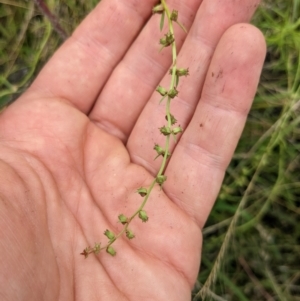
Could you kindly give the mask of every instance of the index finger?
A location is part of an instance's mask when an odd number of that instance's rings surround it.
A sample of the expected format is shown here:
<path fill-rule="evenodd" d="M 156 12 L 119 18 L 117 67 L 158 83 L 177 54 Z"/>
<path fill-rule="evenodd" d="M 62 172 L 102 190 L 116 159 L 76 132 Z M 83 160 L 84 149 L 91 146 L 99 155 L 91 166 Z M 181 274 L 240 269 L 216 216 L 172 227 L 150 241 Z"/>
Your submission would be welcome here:
<path fill-rule="evenodd" d="M 157 0 L 140 1 L 130 0 L 102 0 L 97 6 L 80 25 L 71 36 L 58 50 L 42 70 L 37 78 L 33 83 L 29 90 L 37 92 L 44 97 L 55 97 L 67 100 L 79 109 L 85 113 L 89 111 L 110 74 L 114 68 L 121 59 L 151 14 L 151 9 Z"/>

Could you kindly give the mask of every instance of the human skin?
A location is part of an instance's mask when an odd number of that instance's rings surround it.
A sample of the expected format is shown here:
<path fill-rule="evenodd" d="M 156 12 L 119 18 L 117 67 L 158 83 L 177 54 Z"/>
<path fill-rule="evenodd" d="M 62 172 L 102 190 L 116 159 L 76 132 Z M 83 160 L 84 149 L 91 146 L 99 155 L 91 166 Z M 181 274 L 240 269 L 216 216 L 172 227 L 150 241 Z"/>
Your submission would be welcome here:
<path fill-rule="evenodd" d="M 107 228 L 117 232 L 123 226 L 116 221 L 119 214 L 131 215 L 143 200 L 135 191 L 138 187 L 150 185 L 159 168 L 161 159 L 155 160 L 154 143 L 163 143 L 164 139 L 157 129 L 164 125 L 164 106 L 159 104 L 159 95 L 154 91 L 158 84 L 168 86 L 171 57 L 169 49 L 159 51 L 159 16 L 151 14 L 151 8 L 157 0 L 104 0 L 98 5 L 53 56 L 33 83 L 21 97 L 0 114 L 0 300 L 62 300 L 133 300 L 190 300 L 190 292 L 198 274 L 202 241 L 201 231 L 217 196 L 226 170 L 244 126 L 257 86 L 265 54 L 265 41 L 260 31 L 248 23 L 258 4 L 259 0 L 204 0 L 168 1 L 169 7 L 179 10 L 179 18 L 189 31 L 187 36 L 179 27 L 175 27 L 177 44 L 181 49 L 177 62 L 179 67 L 189 67 L 190 76 L 180 80 L 179 96 L 173 100 L 171 111 L 185 130 L 177 144 L 172 146 L 172 155 L 166 170 L 167 180 L 162 189 L 155 187 L 145 208 L 149 217 L 147 224 L 135 219 L 130 226 L 136 237 L 130 241 L 125 237 L 115 242 L 116 256 L 112 257 L 105 252 L 85 258 L 80 255 L 84 248 L 97 242 L 106 242 L 103 232 Z"/>

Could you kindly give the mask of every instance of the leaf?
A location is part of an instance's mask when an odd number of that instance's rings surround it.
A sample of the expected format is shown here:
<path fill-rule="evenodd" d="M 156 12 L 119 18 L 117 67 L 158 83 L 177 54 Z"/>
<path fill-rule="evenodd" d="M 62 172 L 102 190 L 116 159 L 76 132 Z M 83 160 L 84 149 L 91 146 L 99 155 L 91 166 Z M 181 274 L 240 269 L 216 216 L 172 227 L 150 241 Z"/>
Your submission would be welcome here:
<path fill-rule="evenodd" d="M 176 21 L 176 22 L 181 28 L 186 34 L 187 32 L 187 31 L 183 24 L 182 24 L 178 21 Z"/>
<path fill-rule="evenodd" d="M 179 77 L 180 76 L 176 75 L 176 79 L 175 86 L 178 87 L 179 81 Z"/>
<path fill-rule="evenodd" d="M 167 95 L 163 96 L 159 103 L 160 104 L 161 104 L 163 100 L 164 100 Z"/>
<path fill-rule="evenodd" d="M 177 140 L 176 135 L 175 135 L 172 133 L 173 138 L 175 143 L 177 143 Z"/>
<path fill-rule="evenodd" d="M 160 25 L 160 29 L 162 32 L 162 30 L 164 26 L 165 12 L 166 11 L 163 11 L 161 16 Z"/>

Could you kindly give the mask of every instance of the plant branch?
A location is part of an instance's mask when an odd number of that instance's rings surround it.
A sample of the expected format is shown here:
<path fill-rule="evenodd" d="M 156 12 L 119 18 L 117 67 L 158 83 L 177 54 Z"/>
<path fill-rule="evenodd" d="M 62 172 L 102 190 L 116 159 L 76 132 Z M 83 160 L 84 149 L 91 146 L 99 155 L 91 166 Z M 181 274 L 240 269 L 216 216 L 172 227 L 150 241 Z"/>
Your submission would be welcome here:
<path fill-rule="evenodd" d="M 125 226 L 116 234 L 107 229 L 104 233 L 109 239 L 108 243 L 100 247 L 100 243 L 96 243 L 94 247 L 87 247 L 81 254 L 86 257 L 92 253 L 98 254 L 102 250 L 106 250 L 110 255 L 115 256 L 117 252 L 113 249 L 112 244 L 125 233 L 128 239 L 134 238 L 134 234 L 129 228 L 131 221 L 137 216 L 144 222 L 148 222 L 148 217 L 146 212 L 144 209 L 150 197 L 153 188 L 158 184 L 162 189 L 163 183 L 168 179 L 164 174 L 168 159 L 171 157 L 170 150 L 170 138 L 172 134 L 173 138 L 184 130 L 179 126 L 172 128 L 177 121 L 175 117 L 171 113 L 171 105 L 172 99 L 178 95 L 177 86 L 179 81 L 179 77 L 188 75 L 188 69 L 177 69 L 176 63 L 177 59 L 177 51 L 173 23 L 174 22 L 178 23 L 177 19 L 178 15 L 177 11 L 170 12 L 165 0 L 162 0 L 160 4 L 156 5 L 153 9 L 153 13 L 161 14 L 160 28 L 163 29 L 164 21 L 166 15 L 168 22 L 168 32 L 164 37 L 160 39 L 160 43 L 162 46 L 161 50 L 166 47 L 170 46 L 172 55 L 172 66 L 170 71 L 171 77 L 170 86 L 168 90 L 160 86 L 157 87 L 156 91 L 163 97 L 160 102 L 160 103 L 166 98 L 166 111 L 167 126 L 164 126 L 159 129 L 161 133 L 166 137 L 164 148 L 156 144 L 154 148 L 157 151 L 158 155 L 163 157 L 161 165 L 156 176 L 148 188 L 144 187 L 137 189 L 137 192 L 144 198 L 141 204 L 135 212 L 129 217 L 122 214 L 119 215 L 119 221 Z"/>
<path fill-rule="evenodd" d="M 68 38 L 68 34 L 65 31 L 61 26 L 58 19 L 50 10 L 44 0 L 34 0 L 34 1 L 39 8 L 43 14 L 45 16 L 48 18 L 53 28 L 63 40 L 66 40 Z"/>

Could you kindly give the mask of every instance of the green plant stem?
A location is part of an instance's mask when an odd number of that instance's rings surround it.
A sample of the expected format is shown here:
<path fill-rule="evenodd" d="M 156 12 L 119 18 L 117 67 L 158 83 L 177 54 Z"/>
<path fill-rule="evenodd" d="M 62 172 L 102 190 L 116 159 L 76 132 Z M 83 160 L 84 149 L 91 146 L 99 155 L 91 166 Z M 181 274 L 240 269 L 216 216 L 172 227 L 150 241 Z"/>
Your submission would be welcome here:
<path fill-rule="evenodd" d="M 163 175 L 166 167 L 169 156 L 170 142 L 170 138 L 171 134 L 166 136 L 166 138 L 163 159 L 161 165 L 157 174 L 155 178 L 147 189 L 147 193 L 143 201 L 139 207 L 127 220 L 122 230 L 116 234 L 114 238 L 109 241 L 105 246 L 99 248 L 98 251 L 104 250 L 108 248 L 120 237 L 127 231 L 129 226 L 131 222 L 144 208 L 150 196 L 153 189 L 158 182 L 157 181 L 158 178 Z M 171 76 L 170 91 L 176 88 L 176 80 L 177 74 L 176 76 L 177 68 L 176 64 L 177 58 L 177 52 L 175 39 L 170 45 L 172 50 L 172 69 Z M 167 17 L 168 21 L 169 33 L 174 36 L 173 22 L 171 18 L 171 13 L 167 5 L 165 0 L 162 0 L 161 3 L 163 7 Z M 168 128 L 172 128 L 172 121 L 170 109 L 171 109 L 171 103 L 172 97 L 168 95 L 166 103 L 166 119 L 167 117 Z M 87 255 L 91 253 L 95 252 L 95 249 L 89 248 L 84 255 Z"/>
<path fill-rule="evenodd" d="M 176 67 L 177 56 L 177 52 L 175 40 L 174 41 L 171 45 L 172 49 L 172 76 L 171 80 L 170 89 L 171 90 L 175 87 L 176 75 L 177 65 Z M 172 23 L 170 11 L 167 5 L 165 0 L 162 0 L 161 3 L 163 5 L 165 12 L 167 16 L 169 28 L 169 32 L 173 35 L 174 35 L 174 32 L 173 23 Z M 168 122 L 168 126 L 171 127 L 170 107 L 171 99 L 169 96 L 167 100 L 166 111 Z M 169 137 L 168 135 L 167 139 Z"/>
<path fill-rule="evenodd" d="M 170 89 L 171 91 L 175 86 L 176 74 L 177 66 L 176 68 L 177 54 L 176 44 L 175 40 L 174 40 L 171 45 L 172 49 L 172 76 L 171 80 Z M 168 156 L 169 149 L 170 135 L 166 137 L 165 153 L 161 167 L 158 173 L 158 176 L 162 174 L 165 168 Z M 174 35 L 174 30 L 170 12 L 165 0 L 162 0 L 161 3 L 163 6 L 168 20 L 169 30 L 172 35 Z M 168 95 L 166 107 L 166 114 L 168 123 L 168 127 L 171 127 L 172 123 L 171 122 L 170 108 L 171 104 L 171 99 Z"/>
<path fill-rule="evenodd" d="M 45 4 L 44 0 L 34 0 L 34 1 L 41 11 L 48 19 L 52 25 L 53 28 L 58 34 L 62 39 L 62 40 L 66 40 L 68 38 L 68 34 L 65 31 L 61 26 L 59 22 L 58 17 L 53 14 L 50 10 L 46 3 Z"/>

